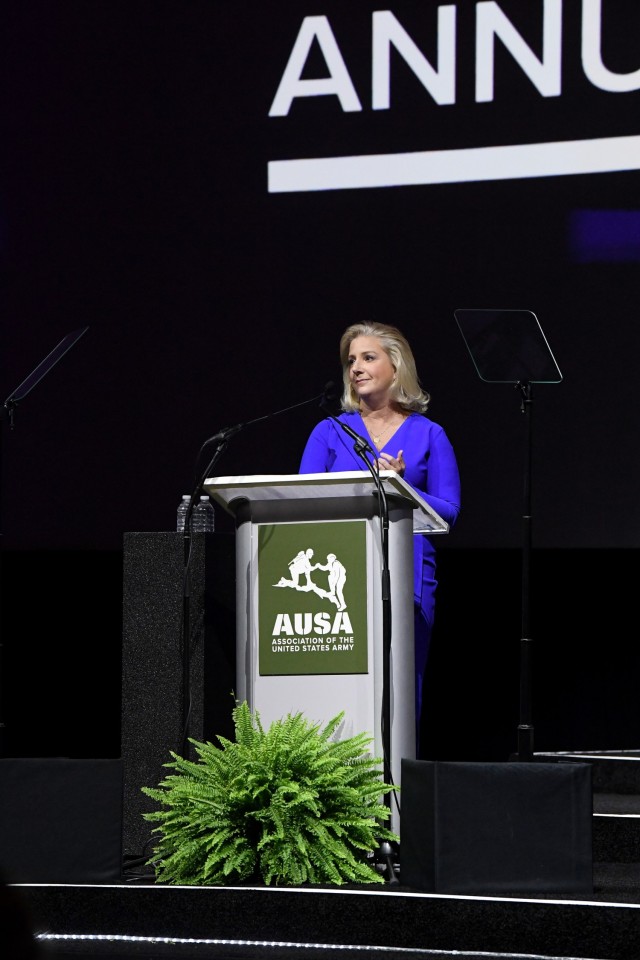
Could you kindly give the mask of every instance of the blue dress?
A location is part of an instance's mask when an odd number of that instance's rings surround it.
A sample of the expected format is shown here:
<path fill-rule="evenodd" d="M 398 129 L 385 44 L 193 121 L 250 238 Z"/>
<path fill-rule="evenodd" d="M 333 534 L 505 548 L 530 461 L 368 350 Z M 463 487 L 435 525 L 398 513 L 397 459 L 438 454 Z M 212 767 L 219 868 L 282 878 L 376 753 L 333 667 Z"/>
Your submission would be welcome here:
<path fill-rule="evenodd" d="M 460 476 L 453 448 L 443 428 L 423 415 L 415 412 L 410 414 L 397 430 L 385 443 L 381 450 L 396 456 L 401 449 L 406 466 L 404 478 L 449 525 L 454 526 L 460 511 Z M 436 552 L 433 538 L 422 534 L 414 535 L 414 599 L 415 621 L 416 699 L 416 721 L 418 725 L 422 704 L 422 685 L 434 620 L 436 581 Z M 354 440 L 338 426 L 333 419 L 328 418 L 319 422 L 310 434 L 302 456 L 299 473 L 340 472 L 366 469 L 354 448 Z M 339 419 L 374 446 L 359 412 L 340 414 Z"/>

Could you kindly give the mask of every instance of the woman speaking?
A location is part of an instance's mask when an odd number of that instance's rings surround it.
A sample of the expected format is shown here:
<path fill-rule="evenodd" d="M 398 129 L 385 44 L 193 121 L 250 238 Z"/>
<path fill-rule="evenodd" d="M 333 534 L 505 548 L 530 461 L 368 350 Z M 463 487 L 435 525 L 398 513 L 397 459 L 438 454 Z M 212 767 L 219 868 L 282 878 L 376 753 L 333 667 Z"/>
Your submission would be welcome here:
<path fill-rule="evenodd" d="M 453 448 L 443 428 L 425 416 L 430 398 L 420 384 L 412 351 L 406 337 L 395 327 L 373 321 L 350 325 L 341 336 L 340 353 L 344 384 L 339 419 L 376 449 L 378 469 L 394 471 L 404 478 L 451 527 L 456 522 L 460 509 L 460 477 Z M 418 533 L 414 538 L 414 573 L 416 729 L 419 733 L 422 702 L 422 687 L 434 619 L 436 581 L 436 552 L 432 537 Z M 316 425 L 309 437 L 301 459 L 300 473 L 336 472 L 362 470 L 363 466 L 350 438 L 331 417 Z"/>

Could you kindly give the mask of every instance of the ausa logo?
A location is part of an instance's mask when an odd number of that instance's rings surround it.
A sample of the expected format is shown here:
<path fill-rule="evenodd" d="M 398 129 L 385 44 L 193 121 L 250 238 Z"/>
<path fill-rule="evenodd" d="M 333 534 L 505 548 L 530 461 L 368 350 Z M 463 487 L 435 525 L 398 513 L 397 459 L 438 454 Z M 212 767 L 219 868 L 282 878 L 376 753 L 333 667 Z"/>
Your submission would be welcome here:
<path fill-rule="evenodd" d="M 368 672 L 369 644 L 368 615 L 368 571 L 366 520 L 328 521 L 318 522 L 260 524 L 258 538 L 258 629 L 259 671 L 261 675 L 294 674 L 339 674 Z"/>
<path fill-rule="evenodd" d="M 339 612 L 346 609 L 346 605 L 343 592 L 346 579 L 346 568 L 337 558 L 335 553 L 327 553 L 326 563 L 313 563 L 314 552 L 312 548 L 300 551 L 289 563 L 289 578 L 282 577 L 274 586 L 279 587 L 287 587 L 306 592 L 312 591 L 321 597 L 328 599 L 337 606 Z M 328 589 L 323 589 L 314 582 L 310 574 L 317 570 L 329 571 Z M 300 582 L 301 575 L 305 580 Z"/>
<path fill-rule="evenodd" d="M 287 614 L 282 612 L 277 613 L 273 629 L 273 636 L 284 635 L 290 636 L 305 635 L 315 632 L 321 635 L 343 633 L 353 633 L 344 593 L 347 574 L 346 567 L 333 552 L 327 553 L 326 562 L 314 562 L 314 550 L 309 547 L 298 552 L 288 564 L 289 572 L 288 577 L 282 576 L 274 587 L 294 590 L 307 593 L 311 592 L 335 605 L 338 610 L 332 615 L 326 611 Z M 322 586 L 317 583 L 313 575 L 317 571 L 322 571 L 328 574 L 322 582 L 327 585 Z"/>

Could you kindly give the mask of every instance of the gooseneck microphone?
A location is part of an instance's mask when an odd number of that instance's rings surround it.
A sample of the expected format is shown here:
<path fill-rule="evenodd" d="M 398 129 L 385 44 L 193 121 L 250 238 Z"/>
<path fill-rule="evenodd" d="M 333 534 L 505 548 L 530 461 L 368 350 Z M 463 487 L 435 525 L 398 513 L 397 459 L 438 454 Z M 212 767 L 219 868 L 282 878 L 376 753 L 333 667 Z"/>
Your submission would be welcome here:
<path fill-rule="evenodd" d="M 374 463 L 377 467 L 377 457 L 376 453 L 366 439 L 360 435 L 326 408 L 329 403 L 337 399 L 338 393 L 335 383 L 332 381 L 328 381 L 325 386 L 322 398 L 320 402 L 320 407 L 323 408 L 328 417 L 334 421 L 354 442 L 354 446 L 355 452 L 364 460 L 370 471 L 372 466 L 363 454 L 367 453 L 373 457 Z"/>
<path fill-rule="evenodd" d="M 366 439 L 360 435 L 345 423 L 329 413 L 330 418 L 334 420 L 343 430 L 348 435 L 354 440 L 354 444 L 356 451 L 360 454 L 369 453 L 374 459 L 377 470 L 378 459 L 376 453 Z"/>
<path fill-rule="evenodd" d="M 382 559 L 381 583 L 383 659 L 381 728 L 384 775 L 386 782 L 392 783 L 391 737 L 391 653 L 392 631 L 391 586 L 389 564 L 389 514 L 386 493 L 380 474 L 379 456 L 366 439 L 337 417 L 325 410 L 327 414 L 354 442 L 354 450 L 367 468 L 373 479 L 378 497 Z M 389 844 L 383 843 L 378 852 L 391 877 L 391 882 L 397 883 Z M 388 794 L 385 798 L 386 805 L 391 808 L 391 799 Z M 325 393 L 329 392 L 333 385 L 330 381 L 325 387 Z"/>

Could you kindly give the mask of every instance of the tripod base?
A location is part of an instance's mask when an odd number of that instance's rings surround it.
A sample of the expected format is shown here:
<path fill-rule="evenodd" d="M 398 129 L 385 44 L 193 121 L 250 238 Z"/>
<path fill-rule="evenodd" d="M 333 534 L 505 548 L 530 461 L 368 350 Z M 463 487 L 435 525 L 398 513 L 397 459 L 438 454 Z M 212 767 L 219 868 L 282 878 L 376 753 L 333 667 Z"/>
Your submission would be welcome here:
<path fill-rule="evenodd" d="M 383 875 L 386 881 L 391 884 L 398 884 L 399 881 L 398 876 L 400 868 L 399 855 L 399 850 L 397 846 L 386 841 L 383 841 L 375 852 L 374 857 L 374 861 L 376 870 Z"/>

